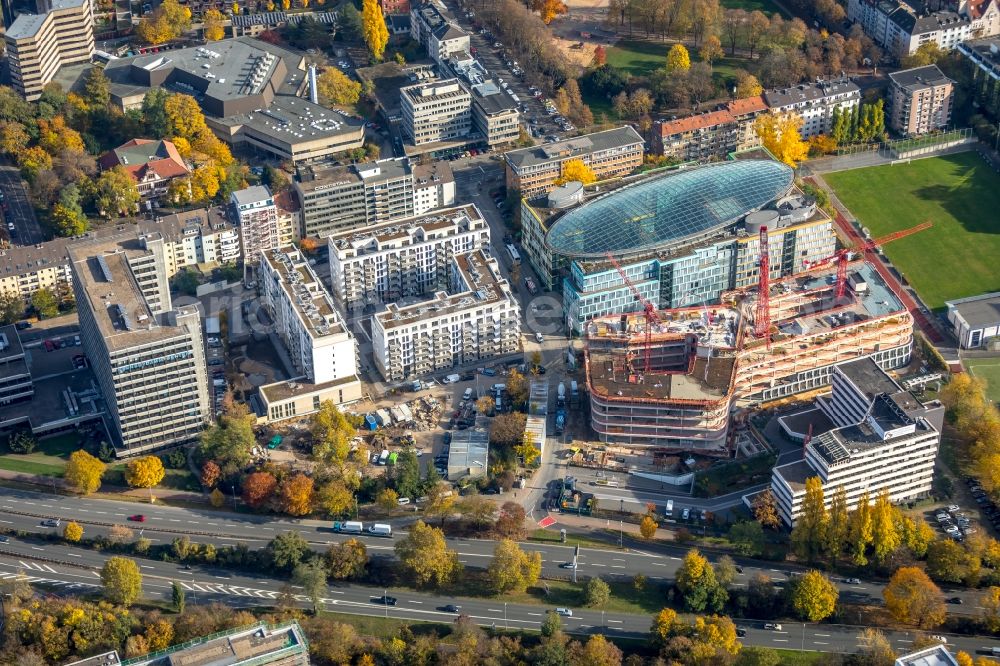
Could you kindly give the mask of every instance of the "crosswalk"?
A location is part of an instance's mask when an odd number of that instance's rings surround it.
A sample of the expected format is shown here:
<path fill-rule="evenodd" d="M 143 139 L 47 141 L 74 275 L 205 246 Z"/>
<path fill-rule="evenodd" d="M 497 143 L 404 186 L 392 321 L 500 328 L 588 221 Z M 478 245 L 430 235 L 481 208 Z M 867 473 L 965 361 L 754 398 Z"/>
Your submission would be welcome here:
<path fill-rule="evenodd" d="M 23 573 L 4 572 L 0 571 L 0 579 L 4 580 L 19 579 L 29 583 L 43 584 L 66 589 L 96 588 L 100 587 L 98 584 L 54 579 L 41 576 L 30 575 Z M 26 564 L 26 569 L 45 571 L 53 573 L 57 573 L 49 567 L 48 569 L 38 569 L 38 565 L 34 566 L 30 566 Z"/>
<path fill-rule="evenodd" d="M 180 582 L 180 584 L 186 591 L 192 591 L 215 594 L 220 594 L 230 596 L 249 596 L 270 599 L 275 599 L 281 596 L 281 592 L 228 585 L 201 583 L 196 583 Z"/>

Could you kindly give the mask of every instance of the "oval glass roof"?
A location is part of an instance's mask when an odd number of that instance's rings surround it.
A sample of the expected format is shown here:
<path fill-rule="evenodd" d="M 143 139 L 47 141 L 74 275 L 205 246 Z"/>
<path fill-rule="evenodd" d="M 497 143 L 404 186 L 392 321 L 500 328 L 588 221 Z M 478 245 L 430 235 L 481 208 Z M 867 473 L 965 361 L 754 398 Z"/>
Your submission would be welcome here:
<path fill-rule="evenodd" d="M 602 257 L 608 254 L 631 254 L 683 242 L 731 224 L 744 215 L 786 194 L 793 183 L 794 173 L 788 165 L 768 160 L 736 160 L 677 171 L 611 192 L 568 212 L 547 233 L 546 243 L 553 252 L 572 257 Z"/>

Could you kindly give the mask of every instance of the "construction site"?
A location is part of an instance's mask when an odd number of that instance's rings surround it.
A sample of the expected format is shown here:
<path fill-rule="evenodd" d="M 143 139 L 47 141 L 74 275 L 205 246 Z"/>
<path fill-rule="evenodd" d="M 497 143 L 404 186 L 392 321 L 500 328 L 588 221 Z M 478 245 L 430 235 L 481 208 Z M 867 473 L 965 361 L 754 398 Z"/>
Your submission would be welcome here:
<path fill-rule="evenodd" d="M 847 248 L 808 266 L 806 272 L 772 282 L 766 228 L 761 230 L 760 282 L 752 288 L 725 292 L 718 305 L 658 310 L 635 291 L 643 312 L 594 319 L 586 325 L 585 372 L 590 397 L 592 426 L 602 441 L 613 444 L 724 457 L 740 455 L 749 412 L 768 402 L 827 390 L 835 364 L 870 356 L 884 371 L 902 367 L 911 359 L 913 327 L 912 316 L 870 263 L 850 260 L 853 254 L 929 227 L 928 223 L 854 248 Z"/>

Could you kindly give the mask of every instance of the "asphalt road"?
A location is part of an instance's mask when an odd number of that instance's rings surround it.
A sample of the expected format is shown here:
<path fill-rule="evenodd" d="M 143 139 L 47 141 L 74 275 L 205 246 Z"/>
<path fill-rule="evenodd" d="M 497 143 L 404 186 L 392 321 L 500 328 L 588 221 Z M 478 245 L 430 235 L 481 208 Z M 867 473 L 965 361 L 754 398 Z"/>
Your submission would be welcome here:
<path fill-rule="evenodd" d="M 321 602 L 326 610 L 350 614 L 387 617 L 415 621 L 451 622 L 458 614 L 442 610 L 446 604 L 457 604 L 462 612 L 480 625 L 537 631 L 549 606 L 507 603 L 499 600 L 443 597 L 406 590 L 385 589 L 344 584 L 329 586 Z M 189 571 L 176 564 L 150 560 L 139 560 L 143 576 L 144 595 L 148 598 L 170 600 L 172 582 L 176 581 L 185 589 L 187 602 L 192 605 L 218 601 L 232 607 L 248 607 L 273 604 L 284 595 L 292 595 L 299 604 L 308 605 L 309 601 L 299 589 L 283 581 L 260 576 L 237 574 L 213 567 L 193 566 Z M 100 587 L 98 569 L 110 555 L 57 544 L 45 545 L 44 558 L 75 559 L 75 566 L 42 561 L 39 554 L 20 554 L 12 551 L 35 547 L 25 544 L 4 544 L 0 549 L 0 579 L 7 580 L 23 575 L 31 583 L 69 592 L 86 592 Z M 861 627 L 838 625 L 783 624 L 781 631 L 764 630 L 762 622 L 740 620 L 737 625 L 747 630 L 742 644 L 841 653 L 857 651 Z M 580 634 L 601 633 L 605 635 L 643 639 L 651 623 L 650 615 L 572 608 L 572 617 L 563 617 L 563 626 L 568 632 Z M 956 649 L 986 654 L 999 642 L 983 637 L 947 635 L 948 644 Z M 887 632 L 887 636 L 898 651 L 906 651 L 916 638 L 913 632 Z M 386 606 L 376 602 L 385 593 L 397 600 L 396 606 Z"/>
<path fill-rule="evenodd" d="M 30 202 L 19 171 L 16 167 L 4 163 L 0 165 L 0 188 L 4 195 L 7 206 L 4 215 L 5 220 L 14 224 L 16 232 L 11 235 L 11 243 L 17 245 L 31 245 L 39 243 L 45 239 Z"/>
<path fill-rule="evenodd" d="M 199 543 L 212 543 L 218 547 L 243 543 L 252 548 L 259 548 L 279 533 L 290 530 L 299 532 L 315 550 L 325 550 L 329 545 L 352 537 L 331 532 L 329 521 L 297 520 L 222 512 L 206 509 L 155 506 L 125 502 L 43 494 L 0 487 L 0 528 L 38 533 L 54 533 L 59 529 L 40 525 L 43 519 L 77 520 L 89 536 L 106 534 L 111 524 L 126 524 L 154 542 L 166 543 L 184 534 Z M 577 577 L 630 578 L 639 572 L 654 581 L 666 582 L 673 579 L 687 549 L 679 547 L 643 544 L 642 550 L 623 551 L 581 548 Z M 572 572 L 559 566 L 573 559 L 574 547 L 557 544 L 532 543 L 523 544 L 524 549 L 541 553 L 543 561 L 542 578 L 568 578 Z M 743 587 L 756 575 L 763 574 L 780 586 L 802 568 L 736 558 L 743 570 L 733 585 Z M 473 568 L 486 568 L 491 561 L 496 542 L 476 539 L 448 539 L 464 565 Z M 867 581 L 851 585 L 838 577 L 835 582 L 843 599 L 858 603 L 881 603 L 883 583 Z M 70 561 L 60 545 L 45 543 L 26 543 L 14 536 L 3 551 L 38 557 L 54 557 L 59 552 L 61 561 Z M 975 590 L 945 590 L 945 596 L 962 598 L 963 604 L 949 604 L 948 611 L 953 614 L 976 615 L 981 610 L 979 602 L 982 592 Z M 363 535 L 358 538 L 365 543 L 372 555 L 393 556 L 393 539 Z M 144 522 L 129 522 L 128 517 L 140 513 L 147 517 Z M 397 520 L 395 537 L 404 533 Z"/>

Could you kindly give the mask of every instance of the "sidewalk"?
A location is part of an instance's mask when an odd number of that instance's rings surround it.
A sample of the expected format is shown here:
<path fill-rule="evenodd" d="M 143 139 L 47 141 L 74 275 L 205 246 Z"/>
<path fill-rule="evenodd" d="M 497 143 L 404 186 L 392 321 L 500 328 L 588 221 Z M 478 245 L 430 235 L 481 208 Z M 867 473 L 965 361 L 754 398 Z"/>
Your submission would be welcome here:
<path fill-rule="evenodd" d="M 207 504 L 209 501 L 208 496 L 202 493 L 165 488 L 139 489 L 103 484 L 99 491 L 87 496 L 91 498 L 103 498 L 150 503 L 150 495 L 159 500 L 168 502 L 175 501 L 193 502 Z M 27 474 L 8 470 L 0 470 L 0 479 L 36 486 L 38 492 L 45 492 L 69 495 L 76 494 L 67 488 L 64 480 L 53 477 Z"/>

